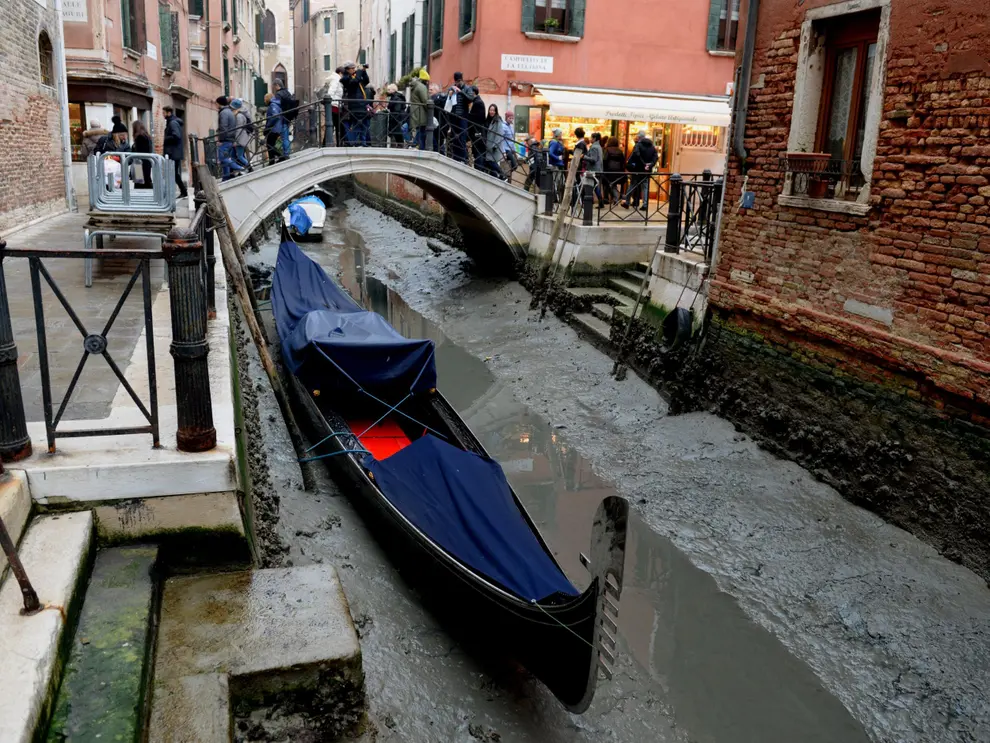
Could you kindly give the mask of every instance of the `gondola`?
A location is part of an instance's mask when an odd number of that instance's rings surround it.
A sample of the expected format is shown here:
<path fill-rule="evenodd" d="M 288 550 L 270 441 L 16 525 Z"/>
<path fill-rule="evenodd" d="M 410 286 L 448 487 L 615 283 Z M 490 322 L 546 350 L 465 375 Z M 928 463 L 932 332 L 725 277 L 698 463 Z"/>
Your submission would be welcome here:
<path fill-rule="evenodd" d="M 433 341 L 405 339 L 376 313 L 365 311 L 292 241 L 284 229 L 271 289 L 273 313 L 294 406 L 313 446 L 303 458 L 323 460 L 359 511 L 404 576 L 455 629 L 512 657 L 542 682 L 571 712 L 584 712 L 593 698 L 600 668 L 610 679 L 622 582 L 628 505 L 621 497 L 607 497 L 596 511 L 589 556 L 579 556 L 591 575 L 590 586 L 580 592 L 567 578 L 501 470 L 436 387 Z"/>

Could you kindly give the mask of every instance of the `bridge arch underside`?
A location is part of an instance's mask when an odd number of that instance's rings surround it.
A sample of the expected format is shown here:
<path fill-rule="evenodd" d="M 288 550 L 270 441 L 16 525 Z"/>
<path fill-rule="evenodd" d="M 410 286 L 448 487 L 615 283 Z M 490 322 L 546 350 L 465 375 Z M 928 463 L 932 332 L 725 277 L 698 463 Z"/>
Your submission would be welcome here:
<path fill-rule="evenodd" d="M 535 197 L 504 185 L 496 180 L 429 153 L 419 153 L 415 159 L 404 156 L 382 157 L 372 149 L 370 156 L 330 157 L 302 153 L 301 157 L 224 183 L 221 190 L 241 242 L 245 241 L 262 220 L 281 208 L 288 200 L 321 183 L 355 175 L 388 173 L 406 179 L 422 189 L 441 204 L 462 233 L 464 251 L 479 264 L 489 267 L 511 270 L 518 261 L 525 259 L 536 209 Z"/>

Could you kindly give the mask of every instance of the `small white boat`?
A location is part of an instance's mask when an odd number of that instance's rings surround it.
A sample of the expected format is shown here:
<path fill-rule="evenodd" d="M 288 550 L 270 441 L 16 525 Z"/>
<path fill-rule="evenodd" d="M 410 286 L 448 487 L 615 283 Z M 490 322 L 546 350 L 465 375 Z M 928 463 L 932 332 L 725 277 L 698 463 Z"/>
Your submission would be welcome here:
<path fill-rule="evenodd" d="M 282 218 L 290 233 L 297 240 L 306 240 L 317 241 L 321 240 L 327 209 L 324 200 L 315 194 L 310 194 L 290 202 L 282 214 Z"/>

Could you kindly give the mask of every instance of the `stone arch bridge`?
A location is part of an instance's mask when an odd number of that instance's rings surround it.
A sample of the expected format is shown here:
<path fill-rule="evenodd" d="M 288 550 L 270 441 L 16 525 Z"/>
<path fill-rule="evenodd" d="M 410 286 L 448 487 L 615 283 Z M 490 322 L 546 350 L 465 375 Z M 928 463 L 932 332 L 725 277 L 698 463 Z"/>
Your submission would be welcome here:
<path fill-rule="evenodd" d="M 465 251 L 478 260 L 524 259 L 528 251 L 537 209 L 537 196 L 437 153 L 408 149 L 384 149 L 353 147 L 310 149 L 293 156 L 287 161 L 222 183 L 220 188 L 239 241 L 243 243 L 262 220 L 295 196 L 327 180 L 364 173 L 391 173 L 412 181 L 438 201 L 447 211 L 464 235 Z"/>

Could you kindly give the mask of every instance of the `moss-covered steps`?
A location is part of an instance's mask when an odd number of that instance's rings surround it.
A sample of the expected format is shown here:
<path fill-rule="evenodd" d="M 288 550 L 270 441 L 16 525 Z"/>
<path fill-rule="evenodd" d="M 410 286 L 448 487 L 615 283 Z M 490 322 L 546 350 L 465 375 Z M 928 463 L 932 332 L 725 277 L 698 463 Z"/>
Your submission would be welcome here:
<path fill-rule="evenodd" d="M 154 571 L 159 549 L 151 544 L 104 549 L 97 554 L 66 668 L 47 738 L 48 742 L 77 741 L 139 741 L 145 722 L 145 698 L 150 657 L 149 648 L 154 639 L 151 631 L 156 589 Z"/>

